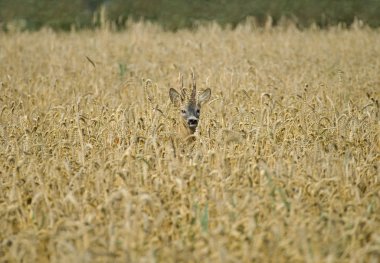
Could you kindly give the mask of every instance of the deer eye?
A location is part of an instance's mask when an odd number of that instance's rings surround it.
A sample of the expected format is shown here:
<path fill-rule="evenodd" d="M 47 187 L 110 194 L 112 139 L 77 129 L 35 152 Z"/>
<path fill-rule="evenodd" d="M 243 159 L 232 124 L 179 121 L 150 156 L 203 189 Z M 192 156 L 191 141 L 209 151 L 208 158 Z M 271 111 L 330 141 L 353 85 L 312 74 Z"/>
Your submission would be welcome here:
<path fill-rule="evenodd" d="M 181 112 L 183 115 L 184 113 L 185 115 L 186 111 L 182 109 Z"/>
<path fill-rule="evenodd" d="M 197 108 L 196 112 L 199 116 L 200 113 L 200 110 L 198 109 Z"/>

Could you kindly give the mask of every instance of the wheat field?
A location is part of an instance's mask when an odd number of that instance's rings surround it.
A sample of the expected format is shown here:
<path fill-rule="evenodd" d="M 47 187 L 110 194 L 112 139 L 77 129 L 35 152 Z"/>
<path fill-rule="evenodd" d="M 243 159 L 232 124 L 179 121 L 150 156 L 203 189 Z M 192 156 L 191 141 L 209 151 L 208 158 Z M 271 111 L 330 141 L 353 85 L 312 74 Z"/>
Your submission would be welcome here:
<path fill-rule="evenodd" d="M 38 32 L 0 32 L 0 262 L 380 262 L 380 256 L 380 58 L 380 31 L 361 26 L 345 29 L 337 27 L 322 31 L 314 28 L 301 31 L 290 25 L 276 28 L 257 28 L 248 22 L 234 29 L 222 28 L 215 24 L 204 25 L 195 30 L 165 31 L 155 25 L 140 22 L 130 24 L 127 30 L 116 32 L 106 27 L 99 30 L 61 33 L 45 29 Z M 171 87 L 178 88 L 178 74 L 183 73 L 187 84 L 192 71 L 196 73 L 198 90 L 212 88 L 211 99 L 202 109 L 199 131 L 195 143 L 185 143 L 177 131 L 180 121 L 179 112 L 170 103 L 168 92 Z"/>

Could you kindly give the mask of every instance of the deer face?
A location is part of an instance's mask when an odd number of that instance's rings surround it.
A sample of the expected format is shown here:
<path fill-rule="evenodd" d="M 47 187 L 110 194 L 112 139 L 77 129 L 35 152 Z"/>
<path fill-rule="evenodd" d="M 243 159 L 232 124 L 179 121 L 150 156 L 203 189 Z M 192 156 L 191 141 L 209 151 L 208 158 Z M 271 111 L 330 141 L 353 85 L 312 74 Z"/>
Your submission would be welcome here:
<path fill-rule="evenodd" d="M 181 94 L 172 88 L 169 91 L 169 96 L 172 103 L 179 108 L 184 124 L 190 132 L 191 134 L 195 132 L 199 122 L 201 109 L 201 106 L 210 99 L 211 94 L 211 90 L 208 88 L 197 96 L 194 75 L 192 75 L 193 79 L 192 89 L 190 95 L 187 90 L 183 88 L 183 80 L 182 85 Z"/>

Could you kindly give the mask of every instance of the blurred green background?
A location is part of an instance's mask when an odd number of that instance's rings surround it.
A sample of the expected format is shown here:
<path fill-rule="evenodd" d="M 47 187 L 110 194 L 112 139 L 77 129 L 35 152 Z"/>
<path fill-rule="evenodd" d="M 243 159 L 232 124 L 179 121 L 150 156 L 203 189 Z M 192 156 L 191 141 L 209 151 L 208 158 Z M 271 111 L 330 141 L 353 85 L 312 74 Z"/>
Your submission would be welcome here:
<path fill-rule="evenodd" d="M 47 26 L 57 29 L 68 30 L 73 26 L 78 29 L 95 27 L 100 25 L 100 11 L 102 6 L 108 21 L 112 21 L 117 28 L 123 28 L 128 18 L 137 20 L 141 18 L 161 24 L 165 29 L 174 30 L 186 27 L 193 27 L 200 23 L 210 21 L 216 21 L 223 26 L 228 25 L 235 26 L 249 17 L 255 17 L 258 25 L 263 25 L 269 14 L 273 19 L 274 26 L 286 18 L 294 22 L 301 28 L 307 27 L 314 23 L 322 28 L 340 23 L 350 26 L 356 17 L 372 27 L 378 27 L 380 23 L 380 0 L 253 0 L 249 1 L 241 0 L 140 0 L 0 0 L 0 24 L 3 29 L 8 29 L 10 24 L 24 29 L 35 30 Z"/>

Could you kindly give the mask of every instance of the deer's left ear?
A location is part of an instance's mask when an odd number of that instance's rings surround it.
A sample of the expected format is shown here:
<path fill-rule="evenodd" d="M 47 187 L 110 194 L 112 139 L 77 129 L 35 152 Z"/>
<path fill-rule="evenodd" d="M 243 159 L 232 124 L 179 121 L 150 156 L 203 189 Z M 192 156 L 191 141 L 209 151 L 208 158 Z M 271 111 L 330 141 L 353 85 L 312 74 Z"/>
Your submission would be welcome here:
<path fill-rule="evenodd" d="M 169 96 L 171 101 L 175 106 L 179 106 L 182 101 L 182 97 L 181 96 L 175 89 L 171 88 L 170 88 L 169 92 Z"/>
<path fill-rule="evenodd" d="M 198 98 L 199 105 L 200 103 L 201 105 L 208 101 L 210 99 L 211 95 L 211 90 L 212 89 L 208 88 L 200 94 Z"/>

